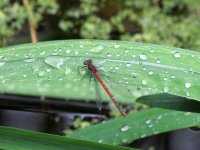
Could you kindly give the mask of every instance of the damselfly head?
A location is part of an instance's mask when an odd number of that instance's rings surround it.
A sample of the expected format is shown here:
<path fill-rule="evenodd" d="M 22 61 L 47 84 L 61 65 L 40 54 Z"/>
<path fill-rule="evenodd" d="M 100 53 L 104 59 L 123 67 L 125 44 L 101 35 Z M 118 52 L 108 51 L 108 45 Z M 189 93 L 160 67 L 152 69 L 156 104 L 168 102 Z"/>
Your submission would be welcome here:
<path fill-rule="evenodd" d="M 89 59 L 85 61 L 84 60 L 84 65 L 87 65 L 92 63 L 92 61 L 93 60 Z"/>

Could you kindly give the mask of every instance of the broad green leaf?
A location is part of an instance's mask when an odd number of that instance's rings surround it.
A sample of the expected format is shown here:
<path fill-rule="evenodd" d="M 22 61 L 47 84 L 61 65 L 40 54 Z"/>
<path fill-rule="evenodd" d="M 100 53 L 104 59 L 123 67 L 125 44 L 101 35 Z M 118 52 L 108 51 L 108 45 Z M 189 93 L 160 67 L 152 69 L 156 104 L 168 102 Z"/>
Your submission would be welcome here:
<path fill-rule="evenodd" d="M 41 133 L 19 129 L 10 128 L 6 127 L 0 127 L 0 139 L 1 143 L 0 145 L 0 149 L 13 150 L 47 150 L 45 149 L 52 150 L 62 150 L 66 149 L 73 150 L 120 150 L 131 150 L 133 149 L 122 147 L 114 146 L 102 144 L 91 142 L 80 140 L 63 137 L 59 136 Z"/>
<path fill-rule="evenodd" d="M 86 40 L 66 40 L 64 41 L 56 41 L 44 42 L 33 44 L 27 44 L 9 47 L 0 49 L 0 92 L 5 93 L 13 93 L 29 95 L 50 96 L 55 97 L 79 99 L 87 100 L 88 99 L 95 100 L 94 84 L 89 84 L 89 76 L 81 80 L 85 73 L 85 69 L 78 66 L 83 66 L 83 62 L 88 59 L 92 59 L 95 65 L 99 67 L 100 70 L 114 82 L 117 87 L 131 90 L 132 97 L 127 97 L 127 94 L 119 90 L 111 90 L 119 102 L 131 102 L 139 96 L 157 93 L 168 93 L 197 100 L 200 100 L 200 86 L 199 82 L 200 78 L 200 67 L 197 65 L 200 64 L 200 53 L 186 50 L 178 48 L 125 41 Z M 108 100 L 109 99 L 104 92 L 102 92 L 104 100 Z"/>
<path fill-rule="evenodd" d="M 200 117 L 199 113 L 184 112 L 162 109 L 152 108 L 154 109 L 150 109 L 143 111 L 137 112 L 129 114 L 126 119 L 122 118 L 118 118 L 99 124 L 83 129 L 76 131 L 72 134 L 67 137 L 69 137 L 87 140 L 90 141 L 98 142 L 107 143 L 115 145 L 118 145 L 131 142 L 132 141 L 156 134 L 174 130 L 184 128 L 195 126 L 200 124 Z"/>
<path fill-rule="evenodd" d="M 157 107 L 169 109 L 184 111 L 193 112 L 200 112 L 200 102 L 189 99 L 189 100 L 186 98 L 173 95 L 167 94 L 155 94 L 153 95 L 143 96 L 137 99 L 137 102 L 143 103 L 144 104 L 149 105 L 153 107 Z"/>

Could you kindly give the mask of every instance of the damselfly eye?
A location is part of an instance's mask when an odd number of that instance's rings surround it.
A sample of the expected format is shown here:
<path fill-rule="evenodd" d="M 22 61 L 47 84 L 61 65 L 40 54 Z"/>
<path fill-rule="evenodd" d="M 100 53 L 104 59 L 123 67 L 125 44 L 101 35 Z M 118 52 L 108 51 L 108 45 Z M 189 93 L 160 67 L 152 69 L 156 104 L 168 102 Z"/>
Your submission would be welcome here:
<path fill-rule="evenodd" d="M 90 59 L 85 61 L 84 60 L 84 65 L 86 65 L 92 63 L 92 60 Z"/>
<path fill-rule="evenodd" d="M 90 59 L 89 58 L 88 63 L 92 63 L 92 60 Z"/>

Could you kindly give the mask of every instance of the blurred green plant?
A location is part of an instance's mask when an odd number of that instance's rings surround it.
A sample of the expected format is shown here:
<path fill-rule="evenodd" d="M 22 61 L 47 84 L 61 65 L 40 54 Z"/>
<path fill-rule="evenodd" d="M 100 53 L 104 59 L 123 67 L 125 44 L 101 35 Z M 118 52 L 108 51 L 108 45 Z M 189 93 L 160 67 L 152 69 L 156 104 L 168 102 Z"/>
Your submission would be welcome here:
<path fill-rule="evenodd" d="M 24 29 L 22 28 L 24 28 L 28 18 L 28 13 L 24 6 L 23 6 L 21 2 L 17 1 L 14 2 L 10 0 L 11 1 L 6 0 L 2 0 L 0 4 L 0 45 L 2 46 L 6 44 L 10 37 L 17 33 L 19 31 Z M 31 18 L 31 24 L 36 27 L 38 27 L 39 22 L 44 19 L 44 13 L 53 14 L 54 14 L 57 12 L 58 6 L 56 2 L 56 0 L 48 0 L 44 1 L 40 0 L 33 1 L 34 0 L 30 1 L 29 11 Z"/>
<path fill-rule="evenodd" d="M 70 0 L 66 1 L 46 0 L 47 1 L 38 0 L 34 1 L 30 0 L 30 11 L 32 15 L 32 24 L 37 27 L 43 22 L 46 21 L 53 29 L 47 33 L 53 32 L 57 33 L 58 32 L 63 34 L 61 38 L 85 38 L 108 39 L 130 40 L 142 42 L 162 44 L 192 49 L 198 51 L 200 46 L 200 32 L 199 28 L 200 24 L 200 2 L 195 0 L 188 1 L 186 0 L 170 0 L 166 1 L 162 0 L 153 0 L 147 1 L 143 0 L 139 1 L 125 0 L 127 1 L 117 0 L 117 4 L 115 0 L 80 0 L 76 1 Z M 23 30 L 27 19 L 27 14 L 23 12 L 25 11 L 24 6 L 18 1 L 15 2 L 3 0 L 0 5 L 1 10 L 0 15 L 1 20 L 0 25 L 0 45 L 6 44 L 10 37 L 18 31 Z M 56 27 L 51 25 L 56 23 Z M 57 40 L 57 35 L 53 37 Z"/>
<path fill-rule="evenodd" d="M 0 4 L 0 45 L 1 45 L 5 44 L 8 38 L 14 34 L 15 30 L 20 29 L 23 27 L 24 19 L 26 18 L 26 14 L 24 12 L 24 8 L 19 5 L 20 4 L 16 2 L 11 5 L 10 6 L 10 2 L 6 0 L 2 0 Z"/>

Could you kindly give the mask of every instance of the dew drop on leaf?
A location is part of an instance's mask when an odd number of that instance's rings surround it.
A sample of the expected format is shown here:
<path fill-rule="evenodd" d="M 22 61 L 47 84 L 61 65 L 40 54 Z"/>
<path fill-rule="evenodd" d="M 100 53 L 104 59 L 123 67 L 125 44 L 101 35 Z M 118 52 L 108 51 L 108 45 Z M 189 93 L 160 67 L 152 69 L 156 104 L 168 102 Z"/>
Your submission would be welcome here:
<path fill-rule="evenodd" d="M 191 112 L 186 112 L 185 115 L 188 116 L 186 115 L 191 115 Z"/>
<path fill-rule="evenodd" d="M 101 138 L 99 141 L 98 139 L 98 143 L 102 143 L 103 141 Z"/>
<path fill-rule="evenodd" d="M 63 57 L 57 56 L 49 56 L 45 58 L 45 63 L 55 68 L 60 69 L 61 67 L 64 63 L 65 59 Z"/>
<path fill-rule="evenodd" d="M 149 119 L 145 121 L 146 124 L 150 124 L 151 122 L 151 120 Z"/>
<path fill-rule="evenodd" d="M 149 124 L 148 126 L 149 128 L 153 127 L 153 124 Z"/>
<path fill-rule="evenodd" d="M 161 119 L 162 117 L 160 114 L 157 118 L 157 119 Z"/>
<path fill-rule="evenodd" d="M 25 74 L 22 75 L 24 79 L 25 78 L 28 76 Z"/>
<path fill-rule="evenodd" d="M 174 55 L 175 58 L 180 58 L 181 56 L 182 55 L 178 52 L 174 53 Z"/>
<path fill-rule="evenodd" d="M 158 64 L 160 64 L 160 60 L 159 59 L 155 62 Z"/>
<path fill-rule="evenodd" d="M 107 57 L 111 57 L 112 56 L 109 52 L 107 55 Z"/>
<path fill-rule="evenodd" d="M 48 69 L 45 71 L 50 72 L 51 72 L 51 69 Z"/>
<path fill-rule="evenodd" d="M 66 50 L 65 53 L 67 54 L 71 53 L 71 50 Z"/>
<path fill-rule="evenodd" d="M 132 64 L 128 63 L 127 62 L 126 67 L 130 67 L 131 65 Z"/>
<path fill-rule="evenodd" d="M 186 92 L 186 96 L 189 97 L 191 96 L 189 92 Z"/>
<path fill-rule="evenodd" d="M 174 79 L 175 77 L 175 75 L 171 75 L 171 78 Z"/>
<path fill-rule="evenodd" d="M 117 66 L 116 65 L 115 70 L 119 70 L 119 67 Z"/>
<path fill-rule="evenodd" d="M 124 125 L 123 128 L 122 126 L 120 130 L 123 132 L 128 131 L 129 130 L 129 126 L 128 125 Z"/>
<path fill-rule="evenodd" d="M 165 78 L 162 80 L 166 81 L 167 79 L 167 77 L 163 77 Z"/>
<path fill-rule="evenodd" d="M 114 47 L 115 48 L 119 48 L 121 46 L 119 44 L 115 44 Z"/>
<path fill-rule="evenodd" d="M 143 80 L 141 81 L 143 85 L 147 85 L 147 81 L 145 80 Z"/>
<path fill-rule="evenodd" d="M 0 67 L 4 66 L 5 64 L 5 62 L 0 62 Z"/>
<path fill-rule="evenodd" d="M 118 57 L 121 55 L 119 53 L 115 55 Z"/>
<path fill-rule="evenodd" d="M 153 71 L 149 71 L 149 75 L 153 75 L 154 74 Z"/>
<path fill-rule="evenodd" d="M 185 82 L 185 88 L 190 88 L 192 86 L 191 83 L 187 82 L 186 84 Z"/>
<path fill-rule="evenodd" d="M 144 54 L 140 54 L 140 59 L 142 60 L 146 60 L 147 58 L 148 57 Z"/>
<path fill-rule="evenodd" d="M 29 58 L 31 59 L 26 59 L 22 61 L 27 62 L 29 63 L 35 61 L 35 59 L 33 58 Z"/>
<path fill-rule="evenodd" d="M 103 52 L 104 48 L 104 47 L 100 45 L 97 45 L 91 49 L 90 52 L 96 53 L 100 53 Z"/>
<path fill-rule="evenodd" d="M 163 89 L 163 90 L 166 94 L 169 90 L 168 87 L 165 86 Z"/>
<path fill-rule="evenodd" d="M 44 51 L 40 53 L 41 56 L 45 54 L 47 52 L 45 51 Z"/>
<path fill-rule="evenodd" d="M 146 137 L 146 134 L 142 134 L 141 137 L 142 138 Z"/>
<path fill-rule="evenodd" d="M 69 75 L 67 74 L 71 73 L 71 68 L 66 67 L 65 71 L 65 75 Z"/>
<path fill-rule="evenodd" d="M 122 143 L 127 143 L 128 141 L 128 139 L 124 138 L 122 139 Z"/>
<path fill-rule="evenodd" d="M 45 73 L 43 71 L 39 71 L 38 76 L 40 77 L 44 76 Z"/>

